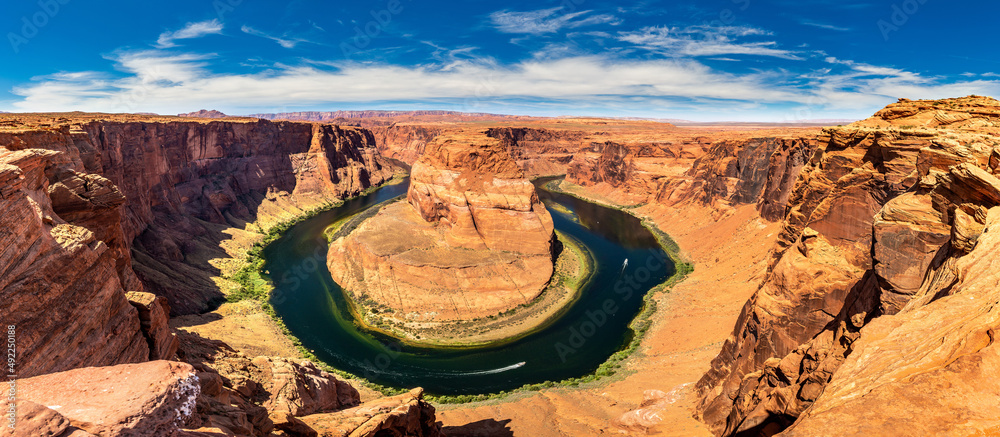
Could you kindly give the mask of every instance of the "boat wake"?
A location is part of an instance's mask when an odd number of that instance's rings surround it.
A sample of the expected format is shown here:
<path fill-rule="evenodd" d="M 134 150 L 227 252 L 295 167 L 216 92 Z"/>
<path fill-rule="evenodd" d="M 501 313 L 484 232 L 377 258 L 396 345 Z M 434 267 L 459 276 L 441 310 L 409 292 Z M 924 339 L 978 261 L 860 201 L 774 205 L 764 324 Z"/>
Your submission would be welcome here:
<path fill-rule="evenodd" d="M 527 362 L 521 362 L 508 366 L 496 369 L 483 371 L 471 372 L 467 372 L 463 374 L 467 375 L 478 375 L 495 374 L 504 372 L 516 369 L 524 366 Z"/>

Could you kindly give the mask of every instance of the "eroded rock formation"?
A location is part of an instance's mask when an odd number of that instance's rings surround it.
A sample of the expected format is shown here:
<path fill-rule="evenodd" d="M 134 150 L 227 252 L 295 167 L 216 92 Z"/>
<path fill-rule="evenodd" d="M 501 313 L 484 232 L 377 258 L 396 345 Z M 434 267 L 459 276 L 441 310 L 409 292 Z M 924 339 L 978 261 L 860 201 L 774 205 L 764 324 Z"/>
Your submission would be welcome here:
<path fill-rule="evenodd" d="M 440 427 L 436 425 L 434 408 L 421 399 L 422 390 L 416 389 L 408 395 L 378 399 L 361 404 L 358 390 L 307 361 L 298 362 L 282 357 L 249 357 L 221 342 L 201 338 L 193 334 L 183 334 L 180 357 L 194 366 L 202 388 L 193 413 L 183 426 L 194 436 L 197 432 L 260 437 L 272 435 L 303 436 L 331 435 L 350 436 L 400 435 L 426 437 L 440 436 Z"/>
<path fill-rule="evenodd" d="M 168 436 L 179 430 L 194 412 L 196 401 L 200 393 L 199 381 L 191 365 L 163 360 L 137 364 L 125 364 L 116 366 L 82 368 L 19 380 L 17 384 L 18 394 L 16 405 L 18 420 L 13 435 L 19 437 L 53 436 L 82 437 L 94 435 L 127 437 Z M 8 399 L 5 395 L 0 402 L 6 411 Z"/>
<path fill-rule="evenodd" d="M 570 131 L 539 128 L 526 128 L 505 127 L 501 128 L 491 128 L 486 131 L 486 135 L 500 140 L 503 145 L 507 148 L 511 155 L 529 177 L 560 175 L 566 174 L 574 155 L 581 147 L 585 133 L 581 131 Z"/>
<path fill-rule="evenodd" d="M 393 170 L 382 162 L 367 131 L 308 124 L 256 122 L 204 123 L 135 119 L 139 116 L 119 116 L 126 121 L 102 120 L 98 116 L 73 114 L 71 119 L 17 116 L 0 131 L 0 309 L 5 325 L 16 326 L 16 369 L 19 379 L 88 367 L 111 366 L 174 358 L 179 343 L 167 324 L 172 306 L 182 312 L 198 311 L 221 296 L 219 286 L 209 279 L 220 272 L 208 259 L 238 256 L 239 251 L 227 252 L 224 230 L 238 228 L 252 233 L 315 206 L 356 193 L 391 176 Z M 64 383 L 61 389 L 72 393 L 78 388 Z M 40 409 L 37 417 L 57 417 Z M 294 415 L 311 413 L 292 409 Z M 273 375 L 285 372 L 276 366 Z"/>
<path fill-rule="evenodd" d="M 401 161 L 407 165 L 412 166 L 422 155 L 428 143 L 443 132 L 441 128 L 429 126 L 397 125 L 393 124 L 388 126 L 374 126 L 370 128 L 376 140 L 380 152 L 383 156 Z"/>
<path fill-rule="evenodd" d="M 521 127 L 493 127 L 482 132 L 489 137 L 498 139 L 524 171 L 526 176 L 533 177 L 566 174 L 568 165 L 583 143 L 585 132 Z M 398 124 L 394 123 L 387 126 L 370 126 L 383 156 L 395 159 L 412 166 L 423 154 L 427 145 L 440 135 L 454 135 L 458 134 L 473 135 L 480 133 L 473 129 L 459 129 L 443 125 L 434 125 Z"/>
<path fill-rule="evenodd" d="M 402 320 L 467 320 L 497 314 L 531 301 L 542 292 L 553 272 L 553 222 L 521 169 L 498 140 L 480 135 L 474 137 L 446 135 L 437 137 L 422 157 L 413 167 L 407 201 L 389 205 L 350 234 L 332 243 L 328 259 L 329 268 L 335 280 L 361 302 L 370 301 Z"/>
<path fill-rule="evenodd" d="M 678 144 L 625 144 L 612 141 L 593 144 L 591 152 L 577 155 L 569 167 L 567 181 L 586 186 L 604 185 L 623 192 L 635 194 L 641 199 L 669 206 L 692 202 L 710 205 L 723 214 L 731 210 L 734 204 L 756 204 L 763 218 L 776 222 L 784 217 L 785 207 L 800 172 L 816 149 L 815 141 L 809 138 L 791 136 L 786 138 L 771 137 L 723 140 L 710 143 L 701 142 L 698 138 Z"/>
<path fill-rule="evenodd" d="M 732 335 L 698 386 L 703 398 L 698 414 L 720 435 L 773 435 L 803 417 L 788 433 L 792 435 L 841 434 L 892 434 L 896 424 L 914 421 L 915 401 L 931 411 L 918 428 L 936 435 L 962 435 L 995 429 L 995 410 L 953 401 L 951 390 L 913 391 L 923 384 L 951 384 L 949 372 L 975 380 L 993 364 L 989 316 L 993 303 L 982 294 L 979 275 L 971 274 L 993 249 L 980 241 L 988 221 L 988 211 L 1000 203 L 1000 184 L 992 158 L 999 144 L 1000 104 L 992 99 L 971 97 L 938 101 L 899 101 L 869 119 L 846 127 L 827 129 L 819 139 L 819 150 L 806 165 L 788 200 L 787 214 L 767 278 L 745 307 Z M 844 418 L 847 404 L 855 414 L 878 414 L 834 423 L 835 417 Z M 949 429 L 947 417 L 965 417 L 962 427 Z M 922 343 L 921 330 L 945 333 Z M 970 389 L 958 384 L 957 392 Z"/>
<path fill-rule="evenodd" d="M 57 119 L 55 123 L 0 133 L 0 147 L 9 151 L 48 149 L 48 175 L 52 210 L 65 220 L 91 230 L 110 252 L 123 287 L 130 291 L 147 291 L 167 297 L 174 315 L 204 311 L 224 297 L 211 278 L 220 272 L 209 260 L 229 258 L 224 241 L 232 237 L 224 232 L 228 227 L 255 232 L 336 199 L 354 195 L 391 177 L 393 170 L 378 154 L 372 134 L 366 130 L 316 124 L 281 122 L 184 122 L 98 121 L 85 117 L 78 119 Z"/>
<path fill-rule="evenodd" d="M 17 372 L 22 378 L 81 367 L 143 362 L 150 358 L 150 349 L 141 329 L 139 314 L 126 298 L 124 284 L 140 286 L 129 266 L 128 250 L 119 224 L 124 197 L 107 179 L 60 170 L 58 152 L 35 149 L 11 151 L 0 147 L 0 297 L 0 309 L 5 325 L 15 326 L 18 355 Z M 56 210 L 66 211 L 71 222 L 57 214 Z M 105 221 L 98 227 L 95 217 L 100 217 Z M 75 183 L 88 178 L 92 183 Z M 108 240 L 98 240 L 98 235 L 104 235 Z"/>
<path fill-rule="evenodd" d="M 386 435 L 395 435 L 411 437 L 438 437 L 442 435 L 439 424 L 435 422 L 435 408 L 422 399 L 423 391 L 418 388 L 405 394 L 384 398 L 361 405 L 357 407 L 331 413 L 318 414 L 301 417 L 302 422 L 323 436 L 344 437 L 376 437 Z"/>

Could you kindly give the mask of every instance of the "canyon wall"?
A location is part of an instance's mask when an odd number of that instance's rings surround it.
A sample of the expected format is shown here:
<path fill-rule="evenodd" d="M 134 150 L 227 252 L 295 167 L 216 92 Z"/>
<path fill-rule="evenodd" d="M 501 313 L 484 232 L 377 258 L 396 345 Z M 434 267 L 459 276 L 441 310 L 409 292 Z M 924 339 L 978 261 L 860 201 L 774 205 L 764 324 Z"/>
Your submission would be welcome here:
<path fill-rule="evenodd" d="M 486 130 L 485 135 L 500 140 L 528 177 L 550 176 L 566 174 L 568 166 L 574 154 L 578 152 L 584 142 L 585 132 L 579 131 L 571 131 L 536 128 L 499 127 Z"/>
<path fill-rule="evenodd" d="M 344 434 L 361 436 L 396 435 L 439 436 L 433 407 L 423 401 L 420 390 L 359 405 L 359 391 L 311 364 L 282 357 L 248 357 L 223 343 L 181 331 L 180 340 L 167 324 L 172 305 L 184 312 L 199 311 L 221 292 L 210 277 L 220 272 L 209 258 L 239 257 L 243 253 L 227 239 L 241 237 L 252 245 L 270 225 L 381 183 L 394 174 L 378 153 L 370 131 L 315 124 L 254 122 L 135 121 L 136 116 L 20 114 L 0 121 L 0 313 L 16 340 L 17 399 L 0 399 L 4 411 L 18 411 L 14 436 L 61 435 L 166 435 L 180 437 Z"/>
<path fill-rule="evenodd" d="M 529 178 L 541 176 L 561 175 L 566 173 L 568 164 L 584 142 L 585 132 L 521 127 L 494 127 L 483 130 L 469 128 L 465 129 L 433 124 L 420 125 L 414 124 L 394 124 L 387 126 L 373 126 L 369 128 L 373 132 L 380 151 L 383 156 L 397 160 L 411 166 L 422 156 L 427 145 L 436 137 L 443 134 L 485 135 L 500 141 Z"/>
<path fill-rule="evenodd" d="M 141 330 L 138 312 L 126 298 L 122 275 L 134 284 L 139 284 L 127 267 L 128 247 L 115 247 L 97 237 L 101 233 L 120 243 L 122 236 L 119 219 L 124 197 L 106 178 L 71 173 L 63 179 L 56 179 L 58 152 L 34 149 L 13 152 L 0 147 L 0 293 L 0 310 L 4 326 L 14 325 L 17 350 L 16 374 L 26 377 L 81 367 L 147 361 L 151 352 Z M 88 210 L 91 217 L 100 216 L 109 221 L 109 225 L 90 229 L 88 221 L 72 222 L 60 216 L 55 209 Z M 75 181 L 83 179 L 92 183 L 88 189 Z M 78 188 L 71 192 L 64 180 Z M 118 271 L 118 265 L 126 265 L 126 271 Z"/>
<path fill-rule="evenodd" d="M 811 138 L 791 135 L 787 137 L 772 137 L 731 139 L 709 142 L 707 138 L 694 138 L 668 143 L 621 143 L 613 141 L 593 144 L 591 149 L 576 155 L 568 168 L 567 181 L 583 186 L 601 188 L 631 196 L 639 203 L 651 203 L 668 207 L 693 202 L 711 206 L 722 215 L 731 210 L 734 205 L 755 203 L 762 217 L 771 221 L 781 220 L 793 188 L 801 170 L 816 150 L 816 141 Z"/>
<path fill-rule="evenodd" d="M 975 276 L 974 259 L 985 259 L 994 249 L 978 240 L 986 229 L 990 210 L 1000 203 L 1000 182 L 997 178 L 999 103 L 991 99 L 971 97 L 938 101 L 899 101 L 867 120 L 849 126 L 826 129 L 787 198 L 786 212 L 768 273 L 756 294 L 747 302 L 730 338 L 697 386 L 702 399 L 697 413 L 719 435 L 774 435 L 794 423 L 790 435 L 840 434 L 848 429 L 875 435 L 893 435 L 895 424 L 916 421 L 915 410 L 925 408 L 917 428 L 936 434 L 956 417 L 966 417 L 962 429 L 983 431 L 992 426 L 985 418 L 998 414 L 998 405 L 963 404 L 951 400 L 975 384 L 954 386 L 956 392 L 932 390 L 918 392 L 903 381 L 951 385 L 951 378 L 982 378 L 995 358 L 990 320 L 993 304 Z M 845 417 L 847 404 L 853 413 L 878 411 L 864 421 Z M 926 343 L 917 339 L 929 330 L 945 333 Z M 930 308 L 938 308 L 939 314 L 929 316 Z M 888 407 L 890 398 L 899 408 Z"/>
<path fill-rule="evenodd" d="M 121 221 L 93 216 L 90 228 L 109 235 L 96 236 L 118 254 L 118 269 L 124 286 L 131 291 L 141 287 L 130 272 L 130 263 L 147 290 L 167 297 L 175 315 L 205 311 L 224 297 L 211 277 L 219 276 L 220 268 L 212 262 L 230 257 L 223 247 L 231 237 L 222 232 L 229 227 L 258 233 L 279 221 L 289 219 L 307 209 L 360 192 L 389 178 L 393 169 L 378 156 L 373 135 L 365 130 L 317 124 L 281 122 L 179 122 L 157 123 L 91 121 L 52 129 L 36 130 L 0 137 L 0 145 L 10 150 L 37 148 L 62 152 L 53 157 L 55 166 L 78 173 L 98 175 L 121 190 Z M 77 215 L 88 214 L 87 210 L 71 212 Z"/>
<path fill-rule="evenodd" d="M 990 98 L 972 97 L 934 101 L 899 101 L 867 119 L 848 126 L 824 129 L 820 135 L 765 136 L 713 141 L 690 158 L 665 160 L 631 142 L 611 140 L 581 151 L 571 163 L 567 181 L 619 204 L 650 205 L 642 209 L 680 207 L 693 202 L 711 207 L 713 221 L 728 216 L 738 204 L 754 204 L 762 218 L 782 223 L 765 274 L 756 293 L 746 302 L 734 329 L 696 388 L 699 398 L 696 415 L 718 435 L 760 436 L 781 435 L 984 435 L 997 432 L 994 418 L 1000 411 L 992 395 L 975 395 L 976 386 L 992 394 L 995 383 L 987 378 L 998 360 L 994 343 L 996 329 L 993 263 L 995 248 L 990 237 L 1000 193 L 1000 103 Z"/>
<path fill-rule="evenodd" d="M 209 261 L 242 255 L 239 251 L 225 248 L 230 233 L 253 232 L 315 206 L 357 193 L 390 177 L 393 170 L 381 160 L 369 131 L 316 124 L 256 122 L 132 122 L 54 118 L 49 122 L 11 126 L 0 132 L 0 176 L 3 204 L 0 263 L 0 309 L 5 323 L 18 326 L 18 345 L 24 351 L 19 361 L 24 377 L 81 367 L 140 362 L 171 353 L 173 340 L 165 327 L 165 311 L 183 314 L 203 311 L 224 297 L 213 277 L 221 271 Z M 125 293 L 147 291 L 166 297 L 169 303 L 155 303 L 142 294 Z"/>
<path fill-rule="evenodd" d="M 374 136 L 380 152 L 385 157 L 395 159 L 411 166 L 419 159 L 428 143 L 443 132 L 442 128 L 431 126 L 399 125 L 394 124 L 389 126 L 374 126 L 370 128 Z"/>

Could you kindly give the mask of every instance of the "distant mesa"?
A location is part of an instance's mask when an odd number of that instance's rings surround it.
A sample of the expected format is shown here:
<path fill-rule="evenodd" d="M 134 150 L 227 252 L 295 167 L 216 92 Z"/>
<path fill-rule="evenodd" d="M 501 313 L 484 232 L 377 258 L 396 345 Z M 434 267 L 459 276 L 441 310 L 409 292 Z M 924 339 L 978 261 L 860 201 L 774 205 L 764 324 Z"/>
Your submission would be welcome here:
<path fill-rule="evenodd" d="M 424 121 L 439 120 L 458 121 L 476 119 L 520 119 L 525 117 L 520 116 L 480 113 L 471 113 L 451 111 L 428 110 L 416 111 L 374 110 L 358 110 L 356 111 L 316 111 L 250 114 L 249 117 L 271 120 L 279 120 L 325 122 L 340 120 L 385 119 L 419 119 Z"/>
<path fill-rule="evenodd" d="M 196 112 L 178 114 L 179 117 L 198 118 L 225 118 L 229 116 L 217 110 L 207 110 L 203 109 Z"/>
<path fill-rule="evenodd" d="M 551 217 L 539 199 L 533 185 L 499 140 L 477 132 L 473 134 L 444 134 L 434 140 L 413 167 L 407 199 L 387 205 L 345 237 L 339 238 L 331 244 L 328 261 L 332 277 L 359 303 L 401 323 L 466 321 L 496 315 L 532 301 L 542 293 L 553 274 L 554 225 Z"/>

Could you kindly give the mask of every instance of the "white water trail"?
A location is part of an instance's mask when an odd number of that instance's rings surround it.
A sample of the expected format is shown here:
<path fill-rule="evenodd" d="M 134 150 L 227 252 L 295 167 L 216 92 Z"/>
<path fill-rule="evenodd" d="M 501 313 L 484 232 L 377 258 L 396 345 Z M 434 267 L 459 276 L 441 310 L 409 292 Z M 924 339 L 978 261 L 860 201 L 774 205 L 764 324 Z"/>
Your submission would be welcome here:
<path fill-rule="evenodd" d="M 516 364 L 496 369 L 483 371 L 471 372 L 467 372 L 463 375 L 478 375 L 495 374 L 504 372 L 522 367 L 527 363 L 525 362 L 521 362 Z"/>

